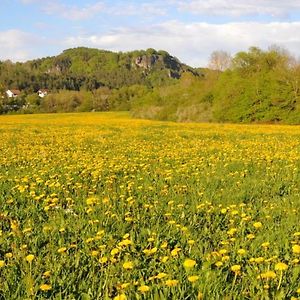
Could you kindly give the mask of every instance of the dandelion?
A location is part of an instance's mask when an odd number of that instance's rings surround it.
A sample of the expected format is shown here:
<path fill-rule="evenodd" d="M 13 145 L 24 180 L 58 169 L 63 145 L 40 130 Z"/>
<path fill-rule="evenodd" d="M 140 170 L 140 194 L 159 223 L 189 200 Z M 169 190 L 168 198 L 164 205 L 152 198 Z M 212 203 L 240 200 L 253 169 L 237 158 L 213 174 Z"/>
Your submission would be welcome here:
<path fill-rule="evenodd" d="M 105 257 L 101 257 L 99 260 L 100 263 L 103 264 L 107 263 L 108 262 L 108 258 L 104 256 Z"/>
<path fill-rule="evenodd" d="M 112 299 L 117 300 L 127 300 L 127 298 L 125 294 L 120 294 L 116 296 Z"/>
<path fill-rule="evenodd" d="M 268 248 L 270 245 L 270 243 L 269 242 L 265 242 L 260 245 L 264 248 Z"/>
<path fill-rule="evenodd" d="M 123 268 L 127 270 L 133 269 L 133 263 L 130 261 L 123 263 Z"/>
<path fill-rule="evenodd" d="M 62 247 L 60 248 L 56 251 L 60 254 L 65 253 L 67 249 L 66 247 Z"/>
<path fill-rule="evenodd" d="M 150 287 L 146 285 L 142 285 L 137 289 L 141 292 L 144 293 L 149 291 L 150 289 Z"/>
<path fill-rule="evenodd" d="M 43 278 L 47 278 L 51 276 L 51 271 L 45 271 L 43 274 Z"/>
<path fill-rule="evenodd" d="M 5 261 L 4 260 L 0 260 L 0 268 L 4 267 L 5 265 Z"/>
<path fill-rule="evenodd" d="M 244 255 L 248 252 L 246 250 L 241 248 L 242 249 L 240 249 L 236 252 L 240 255 Z"/>
<path fill-rule="evenodd" d="M 117 248 L 113 248 L 110 253 L 113 257 L 114 256 L 119 253 L 120 250 Z"/>
<path fill-rule="evenodd" d="M 192 283 L 196 282 L 199 278 L 199 276 L 195 275 L 190 275 L 192 276 L 188 276 L 188 281 L 190 281 Z"/>
<path fill-rule="evenodd" d="M 268 271 L 266 272 L 261 274 L 260 277 L 263 279 L 272 279 L 276 278 L 276 273 L 273 271 Z"/>
<path fill-rule="evenodd" d="M 155 278 L 160 279 L 164 278 L 168 275 L 165 273 L 160 273 L 156 275 Z"/>
<path fill-rule="evenodd" d="M 294 254 L 300 254 L 300 245 L 297 244 L 292 246 L 292 250 Z"/>
<path fill-rule="evenodd" d="M 181 248 L 175 248 L 171 251 L 171 255 L 173 256 L 177 256 L 178 254 L 181 250 Z"/>
<path fill-rule="evenodd" d="M 234 265 L 231 267 L 231 271 L 235 273 L 239 273 L 241 269 L 241 266 L 239 265 Z"/>
<path fill-rule="evenodd" d="M 224 264 L 223 263 L 222 261 L 218 261 L 214 264 L 218 267 L 220 267 Z"/>
<path fill-rule="evenodd" d="M 44 291 L 48 291 L 52 289 L 52 286 L 48 284 L 44 284 L 40 285 L 40 290 Z"/>
<path fill-rule="evenodd" d="M 32 254 L 30 254 L 25 257 L 26 261 L 30 263 L 34 260 L 35 256 Z"/>
<path fill-rule="evenodd" d="M 275 270 L 282 271 L 284 271 L 288 269 L 288 265 L 284 263 L 280 262 L 275 265 Z"/>
<path fill-rule="evenodd" d="M 166 286 L 170 287 L 174 287 L 178 285 L 179 281 L 178 280 L 170 279 L 165 282 Z"/>
<path fill-rule="evenodd" d="M 185 268 L 190 269 L 188 268 L 192 268 L 196 265 L 196 261 L 191 259 L 186 259 L 183 264 Z"/>
<path fill-rule="evenodd" d="M 254 228 L 258 229 L 262 227 L 264 225 L 260 222 L 256 222 L 254 223 L 253 224 Z"/>

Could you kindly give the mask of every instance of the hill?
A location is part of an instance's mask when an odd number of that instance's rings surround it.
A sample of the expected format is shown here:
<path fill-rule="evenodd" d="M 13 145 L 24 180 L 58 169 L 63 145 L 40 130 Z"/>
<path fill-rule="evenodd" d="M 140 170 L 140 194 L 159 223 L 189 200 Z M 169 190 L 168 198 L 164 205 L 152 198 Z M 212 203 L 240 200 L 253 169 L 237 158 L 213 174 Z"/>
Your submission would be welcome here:
<path fill-rule="evenodd" d="M 188 71 L 196 75 L 199 73 L 192 68 L 182 63 L 177 59 L 165 51 L 157 51 L 153 49 L 134 51 L 125 53 L 119 52 L 117 53 L 103 50 L 80 47 L 81 48 L 68 49 L 56 56 L 33 60 L 23 63 L 18 63 L 14 64 L 9 61 L 1 62 L 0 67 L 0 82 L 7 88 L 16 88 L 25 91 L 26 93 L 35 92 L 41 88 L 46 88 L 52 91 L 57 91 L 62 89 L 71 90 L 81 90 L 79 89 L 93 90 L 105 86 L 111 88 L 118 88 L 138 84 L 146 85 L 150 87 L 160 85 L 175 79 L 180 78 L 182 73 Z"/>

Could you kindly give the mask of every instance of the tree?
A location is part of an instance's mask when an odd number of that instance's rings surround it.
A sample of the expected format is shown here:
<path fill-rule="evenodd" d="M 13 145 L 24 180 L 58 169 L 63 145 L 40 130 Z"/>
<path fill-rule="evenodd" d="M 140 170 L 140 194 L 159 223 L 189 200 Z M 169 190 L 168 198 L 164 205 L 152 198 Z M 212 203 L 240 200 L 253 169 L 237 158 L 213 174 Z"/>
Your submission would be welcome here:
<path fill-rule="evenodd" d="M 210 57 L 209 66 L 210 69 L 221 71 L 225 71 L 225 70 L 230 68 L 231 67 L 232 59 L 231 54 L 225 51 L 219 50 L 217 51 L 213 51 Z"/>

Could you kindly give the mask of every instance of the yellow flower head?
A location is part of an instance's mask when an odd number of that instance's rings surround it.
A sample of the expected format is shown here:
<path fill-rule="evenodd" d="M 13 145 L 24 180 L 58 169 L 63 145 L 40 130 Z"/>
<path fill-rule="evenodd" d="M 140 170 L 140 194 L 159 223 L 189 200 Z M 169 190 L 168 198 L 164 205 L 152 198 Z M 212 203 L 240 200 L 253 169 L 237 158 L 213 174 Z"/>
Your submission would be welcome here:
<path fill-rule="evenodd" d="M 35 256 L 32 254 L 30 254 L 25 257 L 26 261 L 30 263 L 34 260 Z"/>
<path fill-rule="evenodd" d="M 144 293 L 149 291 L 150 289 L 150 287 L 146 285 L 142 285 L 137 289 L 141 292 Z"/>
<path fill-rule="evenodd" d="M 65 252 L 66 252 L 67 248 L 66 247 L 62 247 L 58 249 L 57 252 L 61 254 Z"/>
<path fill-rule="evenodd" d="M 294 254 L 300 254 L 300 245 L 296 244 L 292 246 L 292 250 Z"/>
<path fill-rule="evenodd" d="M 110 253 L 113 257 L 114 256 L 119 253 L 120 250 L 117 248 L 113 248 Z"/>
<path fill-rule="evenodd" d="M 199 276 L 195 275 L 190 276 L 188 277 L 188 281 L 192 282 L 192 283 L 198 280 L 199 278 Z"/>
<path fill-rule="evenodd" d="M 275 270 L 282 271 L 284 271 L 288 269 L 288 265 L 284 263 L 280 262 L 275 265 Z"/>
<path fill-rule="evenodd" d="M 123 268 L 127 270 L 132 269 L 133 269 L 133 263 L 131 261 L 127 261 L 129 262 L 125 262 L 123 265 Z"/>
<path fill-rule="evenodd" d="M 191 259 L 186 259 L 183 264 L 185 268 L 192 268 L 196 265 L 196 261 Z"/>
<path fill-rule="evenodd" d="M 155 278 L 160 279 L 161 279 L 167 276 L 167 274 L 165 273 L 160 273 L 156 275 Z"/>
<path fill-rule="evenodd" d="M 112 299 L 117 300 L 127 300 L 127 298 L 125 294 L 120 294 L 116 296 Z"/>
<path fill-rule="evenodd" d="M 5 261 L 4 260 L 0 260 L 0 268 L 4 267 L 5 265 Z"/>
<path fill-rule="evenodd" d="M 276 273 L 273 271 L 268 271 L 266 272 L 261 274 L 260 277 L 264 279 L 274 279 L 276 277 Z"/>
<path fill-rule="evenodd" d="M 248 252 L 246 250 L 241 248 L 242 249 L 240 249 L 236 252 L 240 255 L 244 255 Z"/>
<path fill-rule="evenodd" d="M 178 286 L 176 285 L 180 282 L 177 280 L 171 279 L 169 280 L 168 280 L 165 282 L 166 286 L 171 287 Z"/>
<path fill-rule="evenodd" d="M 40 285 L 40 290 L 44 291 L 48 291 L 52 289 L 52 286 L 48 284 L 44 284 Z"/>
<path fill-rule="evenodd" d="M 256 222 L 252 225 L 257 229 L 258 229 L 262 227 L 263 226 L 261 222 Z"/>
<path fill-rule="evenodd" d="M 241 266 L 239 265 L 234 265 L 231 267 L 231 271 L 235 273 L 239 273 L 241 269 Z"/>

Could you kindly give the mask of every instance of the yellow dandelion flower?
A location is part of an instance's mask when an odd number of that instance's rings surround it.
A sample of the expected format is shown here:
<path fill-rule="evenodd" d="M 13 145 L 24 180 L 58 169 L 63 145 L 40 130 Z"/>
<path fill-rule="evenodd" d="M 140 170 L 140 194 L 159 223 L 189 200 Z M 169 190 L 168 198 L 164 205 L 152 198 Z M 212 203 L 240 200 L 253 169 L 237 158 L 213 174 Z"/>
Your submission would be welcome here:
<path fill-rule="evenodd" d="M 123 268 L 127 270 L 132 269 L 133 269 L 133 265 L 134 266 L 132 262 L 130 261 L 123 263 Z"/>
<path fill-rule="evenodd" d="M 261 274 L 260 277 L 264 279 L 274 279 L 276 277 L 276 273 L 273 271 L 268 271 L 266 272 Z"/>
<path fill-rule="evenodd" d="M 299 287 L 296 291 L 296 293 L 300 294 L 300 289 Z"/>
<path fill-rule="evenodd" d="M 130 283 L 127 282 L 120 285 L 121 290 L 122 289 L 125 289 L 130 286 Z"/>
<path fill-rule="evenodd" d="M 105 257 L 101 257 L 99 260 L 100 263 L 103 264 L 107 263 L 108 262 L 108 258 L 104 256 Z"/>
<path fill-rule="evenodd" d="M 259 263 L 258 264 L 263 262 L 266 260 L 262 257 L 258 257 L 254 259 L 255 263 Z"/>
<path fill-rule="evenodd" d="M 52 289 L 52 286 L 48 284 L 44 284 L 40 285 L 40 290 L 44 291 L 48 291 Z"/>
<path fill-rule="evenodd" d="M 0 268 L 4 267 L 5 265 L 5 261 L 4 260 L 0 260 Z"/>
<path fill-rule="evenodd" d="M 143 293 L 148 292 L 150 289 L 150 287 L 146 285 L 142 285 L 138 288 L 138 292 L 139 291 Z"/>
<path fill-rule="evenodd" d="M 175 248 L 171 251 L 171 255 L 173 256 L 177 256 L 178 254 L 181 250 L 181 248 Z"/>
<path fill-rule="evenodd" d="M 280 262 L 275 265 L 275 270 L 282 271 L 284 271 L 288 269 L 288 265 L 284 263 Z"/>
<path fill-rule="evenodd" d="M 160 257 L 162 258 L 160 259 L 162 263 L 166 263 L 169 259 L 169 257 L 167 256 L 162 256 L 164 257 Z"/>
<path fill-rule="evenodd" d="M 91 256 L 94 256 L 95 257 L 99 255 L 99 251 L 94 250 L 91 252 Z"/>
<path fill-rule="evenodd" d="M 167 276 L 167 274 L 165 273 L 160 273 L 156 275 L 155 278 L 160 279 L 161 279 Z"/>
<path fill-rule="evenodd" d="M 221 267 L 223 264 L 223 262 L 221 261 L 219 261 L 214 264 L 218 267 Z"/>
<path fill-rule="evenodd" d="M 192 276 L 188 276 L 188 281 L 192 282 L 192 283 L 196 282 L 199 278 L 199 276 L 195 275 L 190 275 Z"/>
<path fill-rule="evenodd" d="M 258 229 L 262 227 L 264 225 L 260 222 L 256 222 L 254 223 L 253 224 L 254 228 Z"/>
<path fill-rule="evenodd" d="M 236 252 L 240 255 L 244 255 L 248 252 L 246 250 L 241 248 L 242 249 L 240 249 Z"/>
<path fill-rule="evenodd" d="M 241 266 L 239 265 L 234 265 L 231 267 L 231 271 L 235 273 L 239 273 L 241 269 Z"/>
<path fill-rule="evenodd" d="M 114 256 L 119 253 L 120 250 L 117 248 L 113 248 L 110 253 L 113 257 Z"/>
<path fill-rule="evenodd" d="M 294 254 L 300 254 L 300 245 L 296 244 L 292 246 L 292 250 Z"/>
<path fill-rule="evenodd" d="M 35 256 L 32 254 L 30 254 L 25 257 L 26 261 L 30 263 L 34 260 Z"/>
<path fill-rule="evenodd" d="M 45 271 L 43 274 L 43 278 L 47 278 L 51 276 L 51 271 Z"/>
<path fill-rule="evenodd" d="M 270 243 L 269 242 L 265 242 L 260 245 L 264 248 L 268 248 L 270 245 Z"/>
<path fill-rule="evenodd" d="M 174 287 L 178 285 L 179 281 L 178 280 L 170 279 L 168 281 L 167 279 L 165 283 L 166 285 L 166 286 L 170 287 Z"/>
<path fill-rule="evenodd" d="M 117 300 L 127 300 L 127 298 L 125 294 L 120 294 L 116 296 L 112 299 Z"/>
<path fill-rule="evenodd" d="M 13 256 L 14 255 L 10 252 L 9 252 L 5 254 L 5 257 L 8 258 L 12 258 Z"/>
<path fill-rule="evenodd" d="M 248 238 L 250 240 L 255 238 L 255 235 L 253 234 L 248 234 L 247 236 L 247 240 Z"/>
<path fill-rule="evenodd" d="M 58 249 L 57 252 L 61 254 L 65 252 L 66 252 L 67 248 L 66 247 L 62 247 Z"/>
<path fill-rule="evenodd" d="M 196 261 L 191 259 L 186 259 L 183 264 L 184 267 L 187 268 L 192 268 L 196 265 Z"/>

